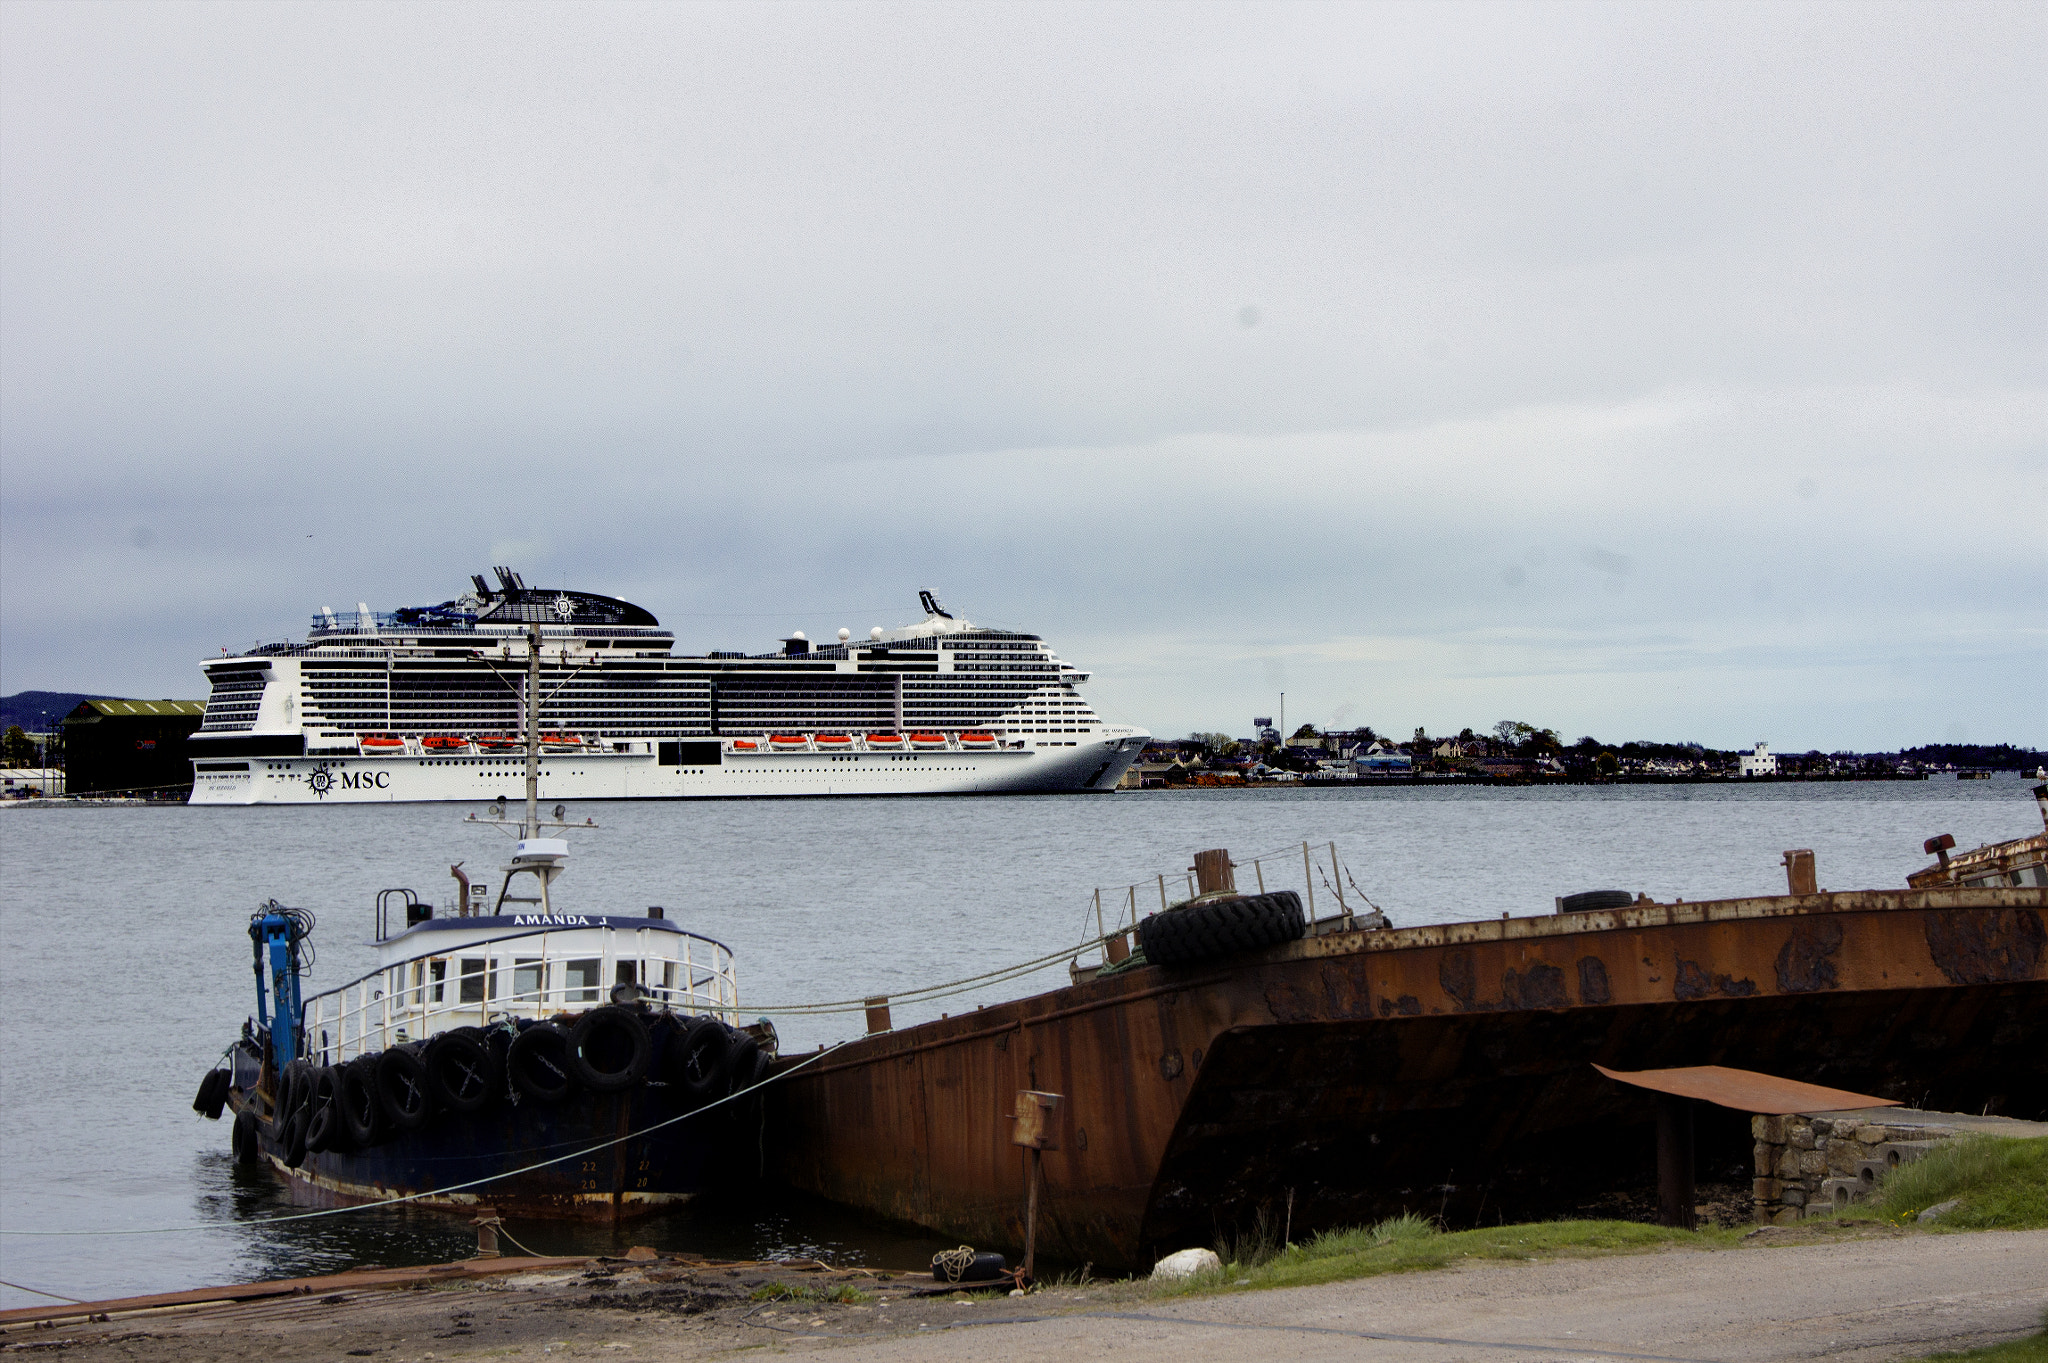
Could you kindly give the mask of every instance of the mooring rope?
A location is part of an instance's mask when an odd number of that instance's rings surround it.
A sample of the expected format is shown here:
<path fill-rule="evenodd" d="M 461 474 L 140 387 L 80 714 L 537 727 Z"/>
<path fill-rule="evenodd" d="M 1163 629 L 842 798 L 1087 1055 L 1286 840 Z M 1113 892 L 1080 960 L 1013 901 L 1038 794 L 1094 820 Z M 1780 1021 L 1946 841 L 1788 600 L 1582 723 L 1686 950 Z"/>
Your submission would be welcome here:
<path fill-rule="evenodd" d="M 81 1299 L 30 1287 L 4 1280 L 0 1280 L 0 1285 L 39 1296 L 46 1297 L 75 1304 L 86 1304 L 88 1299 Z"/>
<path fill-rule="evenodd" d="M 19 1230 L 0 1228 L 0 1235 L 24 1237 L 83 1237 L 171 1233 L 256 1227 L 323 1218 L 380 1208 L 458 1192 L 601 1151 L 647 1135 L 738 1100 L 817 1062 L 850 1042 L 843 1041 L 824 1048 L 795 1065 L 756 1084 L 643 1129 L 564 1154 L 455 1185 L 396 1196 L 379 1201 L 241 1221 L 211 1222 L 169 1227 L 97 1230 Z"/>

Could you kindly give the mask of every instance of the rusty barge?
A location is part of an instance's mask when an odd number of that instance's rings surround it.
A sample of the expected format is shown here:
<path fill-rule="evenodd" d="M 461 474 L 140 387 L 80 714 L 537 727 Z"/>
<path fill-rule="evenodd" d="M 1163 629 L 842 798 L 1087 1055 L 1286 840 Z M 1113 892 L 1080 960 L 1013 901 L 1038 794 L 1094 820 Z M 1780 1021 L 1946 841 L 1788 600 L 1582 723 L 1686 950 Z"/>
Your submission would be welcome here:
<path fill-rule="evenodd" d="M 1041 1181 L 1033 1224 L 1042 1256 L 1128 1269 L 1285 1212 L 1295 1233 L 1413 1210 L 1456 1223 L 1544 1215 L 1649 1144 L 1641 1093 L 1603 1080 L 1593 1063 L 1620 1070 L 1723 1064 L 1948 1110 L 2048 1116 L 2048 894 L 2037 862 L 1989 882 L 1831 893 L 1814 888 L 1811 854 L 1790 853 L 1787 895 L 1664 904 L 1640 897 L 1617 907 L 1426 927 L 1368 929 L 1346 917 L 1312 924 L 1300 938 L 1227 959 L 1077 973 L 1072 986 L 915 1027 L 872 1032 L 768 1088 L 764 1172 L 791 1187 L 993 1249 L 1025 1243 L 1029 1181 Z M 1035 1151 L 1014 1142 L 1020 1090 L 1059 1094 Z M 1203 890 L 1229 892 L 1229 859 L 1209 856 Z"/>

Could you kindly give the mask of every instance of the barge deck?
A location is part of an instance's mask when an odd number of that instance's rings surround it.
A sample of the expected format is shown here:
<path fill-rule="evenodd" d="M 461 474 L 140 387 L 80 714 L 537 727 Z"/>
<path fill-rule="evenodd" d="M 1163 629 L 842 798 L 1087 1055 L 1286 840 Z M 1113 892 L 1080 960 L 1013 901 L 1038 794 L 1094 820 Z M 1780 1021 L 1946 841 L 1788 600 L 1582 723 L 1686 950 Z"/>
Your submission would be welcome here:
<path fill-rule="evenodd" d="M 2009 886 L 1818 893 L 1675 903 L 1403 929 L 1346 930 L 1347 919 L 1321 923 L 1309 937 L 1229 960 L 1133 968 L 964 1015 L 864 1037 L 768 1089 L 763 1158 L 768 1175 L 810 1193 L 995 1249 L 1023 1246 L 1029 1158 L 1042 1160 L 1037 1252 L 1076 1264 L 1144 1268 L 1157 1255 L 1285 1216 L 1295 1233 L 1412 1210 L 1456 1223 L 1541 1214 L 1631 1150 L 1648 1150 L 1644 1096 L 1595 1072 L 1722 1064 L 1938 1108 L 2038 1117 L 2048 1096 L 2048 888 Z M 1011 1143 L 1019 1090 L 1060 1093 L 1041 1154 Z"/>

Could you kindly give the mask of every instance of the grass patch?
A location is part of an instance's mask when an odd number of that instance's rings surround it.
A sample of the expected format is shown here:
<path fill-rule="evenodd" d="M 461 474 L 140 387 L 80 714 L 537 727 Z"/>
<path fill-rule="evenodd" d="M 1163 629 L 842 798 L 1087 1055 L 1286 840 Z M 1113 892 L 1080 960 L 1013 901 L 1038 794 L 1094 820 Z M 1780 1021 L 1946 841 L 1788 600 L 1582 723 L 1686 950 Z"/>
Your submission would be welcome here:
<path fill-rule="evenodd" d="M 1750 1229 L 1684 1231 L 1632 1222 L 1579 1220 L 1535 1223 L 1444 1233 L 1430 1220 L 1409 1214 L 1365 1227 L 1322 1233 L 1304 1244 L 1273 1247 L 1262 1259 L 1248 1260 L 1241 1251 L 1263 1252 L 1269 1242 L 1256 1231 L 1229 1246 L 1239 1253 L 1223 1258 L 1223 1268 L 1180 1283 L 1149 1285 L 1156 1295 L 1171 1295 L 1222 1288 L 1247 1290 L 1306 1285 L 1391 1273 L 1436 1269 L 1464 1260 L 1527 1260 L 1625 1253 L 1663 1247 L 1730 1248 Z"/>
<path fill-rule="evenodd" d="M 749 1295 L 749 1300 L 756 1302 L 787 1301 L 827 1302 L 841 1304 L 864 1304 L 874 1301 L 874 1296 L 849 1284 L 844 1284 L 825 1290 L 809 1285 L 793 1285 L 774 1281 L 757 1286 Z"/>
<path fill-rule="evenodd" d="M 1962 1205 L 1942 1215 L 1934 1225 L 1959 1229 L 2031 1229 L 2048 1227 L 2048 1137 L 2014 1138 L 1974 1135 L 1946 1142 L 1919 1160 L 1893 1170 L 1884 1180 L 1875 1203 L 1883 1218 L 1898 1225 L 1915 1219 L 1921 1210 L 1958 1198 Z"/>

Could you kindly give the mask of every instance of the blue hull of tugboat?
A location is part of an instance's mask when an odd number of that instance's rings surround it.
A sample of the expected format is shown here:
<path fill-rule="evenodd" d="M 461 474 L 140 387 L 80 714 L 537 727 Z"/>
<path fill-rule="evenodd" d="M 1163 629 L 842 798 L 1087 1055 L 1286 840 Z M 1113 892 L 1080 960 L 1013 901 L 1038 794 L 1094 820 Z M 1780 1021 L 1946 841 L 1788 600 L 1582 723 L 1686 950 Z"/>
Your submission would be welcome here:
<path fill-rule="evenodd" d="M 425 1193 L 412 1204 L 461 1211 L 485 1205 L 510 1216 L 620 1222 L 673 1208 L 715 1183 L 729 1183 L 738 1171 L 718 1155 L 732 1148 L 733 1120 L 723 1108 L 567 1160 L 527 1167 L 650 1128 L 678 1114 L 680 1107 L 667 1086 L 643 1085 L 619 1094 L 578 1093 L 558 1104 L 506 1101 L 475 1117 L 443 1113 L 418 1132 L 396 1133 L 369 1149 L 308 1153 L 297 1169 L 285 1166 L 283 1149 L 260 1120 L 256 1125 L 261 1158 L 288 1183 L 295 1203 L 312 1206 L 358 1205 Z M 252 1095 L 239 1088 L 230 1091 L 229 1107 L 238 1111 Z"/>

